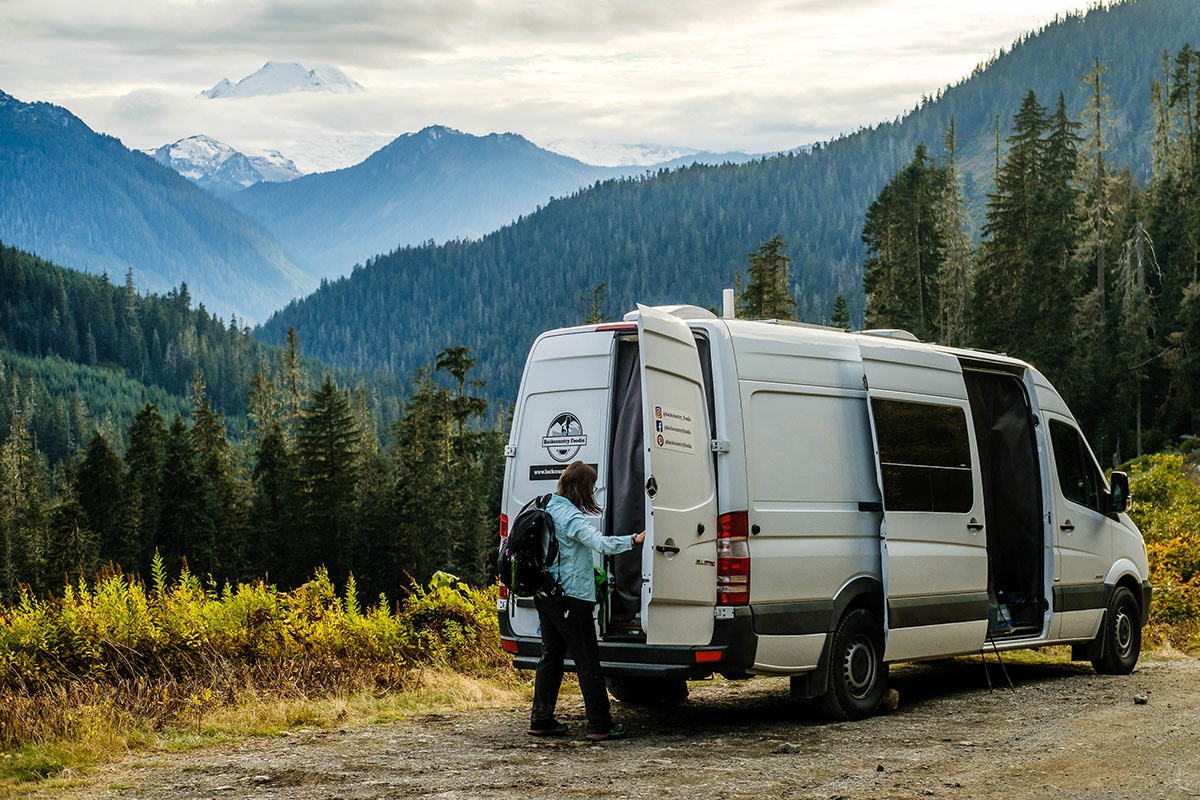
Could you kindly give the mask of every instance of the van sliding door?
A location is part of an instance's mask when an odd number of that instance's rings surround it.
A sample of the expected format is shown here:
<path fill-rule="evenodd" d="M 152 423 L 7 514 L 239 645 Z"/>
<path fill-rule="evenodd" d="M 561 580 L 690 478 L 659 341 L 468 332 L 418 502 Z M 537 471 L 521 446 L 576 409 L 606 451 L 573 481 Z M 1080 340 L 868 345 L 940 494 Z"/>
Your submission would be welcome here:
<path fill-rule="evenodd" d="M 638 326 L 644 426 L 647 537 L 643 551 L 642 623 L 649 644 L 697 645 L 710 643 L 712 637 L 716 586 L 716 497 L 703 378 L 695 338 L 689 326 L 679 318 L 639 305 Z"/>
<path fill-rule="evenodd" d="M 943 353 L 860 340 L 884 515 L 881 537 L 887 640 L 884 658 L 889 661 L 979 651 L 985 642 L 988 615 L 986 530 L 981 475 L 966 389 L 958 360 Z"/>

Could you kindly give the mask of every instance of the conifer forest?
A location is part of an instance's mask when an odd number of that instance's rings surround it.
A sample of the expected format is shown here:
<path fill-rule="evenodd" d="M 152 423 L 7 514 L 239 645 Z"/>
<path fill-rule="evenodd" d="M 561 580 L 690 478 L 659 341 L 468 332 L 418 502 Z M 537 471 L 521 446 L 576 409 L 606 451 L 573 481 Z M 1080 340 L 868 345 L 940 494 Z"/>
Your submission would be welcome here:
<path fill-rule="evenodd" d="M 1153 122 L 1152 165 L 1120 163 L 1110 149 L 1112 110 L 1102 60 L 1079 80 L 1089 99 L 1078 120 L 1068 115 L 1062 94 L 1040 99 L 1031 89 L 1012 113 L 1012 134 L 995 142 L 995 187 L 986 197 L 982 226 L 975 230 L 963 197 L 953 118 L 944 133 L 944 157 L 933 159 L 924 143 L 870 204 L 862 234 L 867 253 L 863 279 L 866 327 L 905 328 L 923 340 L 1002 351 L 1031 362 L 1051 379 L 1073 409 L 1104 467 L 1178 443 L 1196 431 L 1200 369 L 1200 53 L 1186 45 L 1174 54 L 1163 52 L 1159 74 L 1147 91 Z M 1149 173 L 1145 186 L 1135 175 Z"/>

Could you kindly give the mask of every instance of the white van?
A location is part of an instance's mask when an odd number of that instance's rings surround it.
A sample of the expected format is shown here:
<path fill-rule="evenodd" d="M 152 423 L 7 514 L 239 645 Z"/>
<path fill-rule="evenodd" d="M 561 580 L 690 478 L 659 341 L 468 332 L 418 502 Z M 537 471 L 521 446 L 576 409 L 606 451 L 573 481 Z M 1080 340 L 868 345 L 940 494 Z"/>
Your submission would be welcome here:
<path fill-rule="evenodd" d="M 1136 665 L 1151 592 L 1143 537 L 1125 513 L 1129 481 L 1117 472 L 1108 484 L 1064 401 L 1038 370 L 1019 360 L 984 352 L 923 344 L 902 330 L 855 333 L 794 323 L 720 318 L 696 306 L 639 307 L 621 322 L 549 331 L 536 339 L 525 366 L 508 446 L 500 529 L 532 497 L 552 492 L 563 467 L 578 459 L 597 468 L 598 528 L 611 536 L 648 531 L 642 548 L 596 561 L 611 581 L 597 620 L 603 669 L 618 700 L 659 703 L 686 698 L 686 680 L 710 676 L 788 675 L 796 697 L 814 698 L 825 715 L 857 719 L 873 713 L 885 693 L 888 662 L 1070 643 L 1074 659 L 1090 659 L 1098 672 L 1126 674 Z M 540 654 L 538 618 L 530 598 L 506 597 L 498 603 L 502 640 L 519 668 L 532 669 Z"/>

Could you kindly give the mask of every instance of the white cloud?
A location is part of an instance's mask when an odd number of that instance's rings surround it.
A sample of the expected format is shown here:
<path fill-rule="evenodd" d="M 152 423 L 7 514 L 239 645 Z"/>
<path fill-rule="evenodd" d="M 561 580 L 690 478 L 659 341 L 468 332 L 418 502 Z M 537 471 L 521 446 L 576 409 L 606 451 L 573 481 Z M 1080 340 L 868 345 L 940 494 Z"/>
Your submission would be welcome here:
<path fill-rule="evenodd" d="M 987 55 L 1063 10 L 1054 0 L 971 0 L 950 4 L 940 0 L 743 0 L 679 0 L 669 3 L 644 0 L 398 0 L 394 2 L 305 0 L 128 0 L 119 4 L 74 0 L 0 0 L 0 88 L 25 99 L 60 102 L 95 128 L 118 136 L 134 147 L 150 147 L 200 132 L 246 147 L 276 147 L 289 155 L 286 143 L 335 139 L 359 148 L 435 122 L 478 133 L 512 130 L 539 141 L 562 138 L 676 144 L 715 150 L 771 151 L 788 148 L 893 117 L 912 107 L 921 94 L 956 81 Z M 304 95 L 219 101 L 196 98 L 224 76 L 236 82 L 269 59 L 335 64 L 368 90 L 351 96 Z"/>

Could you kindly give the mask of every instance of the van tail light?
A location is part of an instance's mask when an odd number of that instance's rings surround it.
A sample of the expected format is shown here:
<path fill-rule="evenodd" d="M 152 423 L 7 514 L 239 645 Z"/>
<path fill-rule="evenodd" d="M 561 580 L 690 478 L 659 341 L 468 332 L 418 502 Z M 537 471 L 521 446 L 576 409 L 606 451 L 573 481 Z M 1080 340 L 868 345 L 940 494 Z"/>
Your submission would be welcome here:
<path fill-rule="evenodd" d="M 738 606 L 748 605 L 750 586 L 750 563 L 748 541 L 748 513 L 743 511 L 725 514 L 718 517 L 717 538 L 717 605 Z"/>
<path fill-rule="evenodd" d="M 507 514 L 501 512 L 499 527 L 499 537 L 502 543 L 507 538 L 508 532 L 508 519 Z M 499 599 L 505 599 L 508 597 L 508 589 L 502 582 L 499 587 Z"/>

